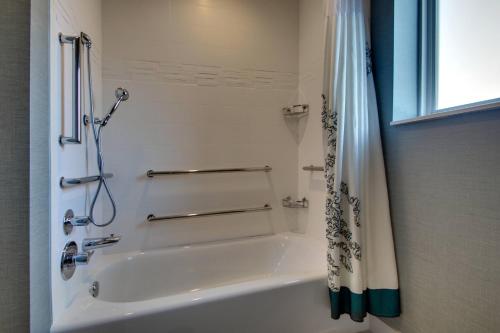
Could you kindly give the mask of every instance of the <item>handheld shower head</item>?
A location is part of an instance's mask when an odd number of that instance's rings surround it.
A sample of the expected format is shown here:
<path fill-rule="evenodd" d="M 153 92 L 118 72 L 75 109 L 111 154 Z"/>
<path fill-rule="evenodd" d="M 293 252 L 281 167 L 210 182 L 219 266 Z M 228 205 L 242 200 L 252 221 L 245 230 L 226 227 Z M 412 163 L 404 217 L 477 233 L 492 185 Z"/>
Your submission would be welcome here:
<path fill-rule="evenodd" d="M 122 101 L 126 101 L 128 100 L 130 96 L 128 90 L 124 88 L 120 87 L 118 87 L 115 91 L 115 95 L 117 99 L 111 109 L 108 113 L 103 119 L 101 123 L 101 126 L 106 126 L 106 125 L 112 116 L 114 112 L 118 109 L 118 107 Z"/>
<path fill-rule="evenodd" d="M 117 99 L 122 99 L 120 100 L 125 101 L 129 99 L 129 93 L 127 89 L 120 87 L 118 87 L 115 91 L 115 95 Z"/>

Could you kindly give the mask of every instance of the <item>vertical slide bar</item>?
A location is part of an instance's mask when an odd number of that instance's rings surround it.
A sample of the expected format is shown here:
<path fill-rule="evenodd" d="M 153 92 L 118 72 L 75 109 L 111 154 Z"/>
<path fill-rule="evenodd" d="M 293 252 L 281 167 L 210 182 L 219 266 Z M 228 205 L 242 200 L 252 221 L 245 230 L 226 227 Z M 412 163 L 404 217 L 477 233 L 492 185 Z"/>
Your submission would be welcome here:
<path fill-rule="evenodd" d="M 72 91 L 73 95 L 72 106 L 72 135 L 68 137 L 63 135 L 60 136 L 59 141 L 61 145 L 68 144 L 81 144 L 81 134 L 82 112 L 82 107 L 81 86 L 82 82 L 81 63 L 82 45 L 80 36 L 67 36 L 59 33 L 59 40 L 61 45 L 68 44 L 72 45 L 73 58 L 72 75 Z"/>

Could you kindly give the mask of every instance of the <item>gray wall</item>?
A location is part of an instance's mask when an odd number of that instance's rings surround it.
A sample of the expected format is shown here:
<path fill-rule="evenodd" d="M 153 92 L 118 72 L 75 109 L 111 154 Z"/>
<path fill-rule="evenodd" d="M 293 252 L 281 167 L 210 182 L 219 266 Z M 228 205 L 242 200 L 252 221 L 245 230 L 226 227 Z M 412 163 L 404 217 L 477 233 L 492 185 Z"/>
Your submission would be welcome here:
<path fill-rule="evenodd" d="M 1 2 L 0 21 L 0 178 L 0 332 L 26 332 L 29 328 L 29 188 L 29 65 L 30 41 L 30 0 L 8 0 Z"/>
<path fill-rule="evenodd" d="M 50 119 L 49 106 L 49 0 L 31 0 L 31 46 L 30 69 L 30 260 L 30 325 L 32 333 L 41 333 L 49 331 L 51 322 L 50 283 L 49 273 L 50 225 L 49 199 L 50 195 L 49 186 L 49 123 Z"/>
<path fill-rule="evenodd" d="M 8 0 L 1 2 L 0 21 L 0 211 L 0 332 L 29 332 L 48 332 L 51 324 L 49 266 L 49 101 L 48 97 L 49 81 L 48 39 L 49 25 L 49 0 L 33 0 L 30 7 L 30 0 Z"/>
<path fill-rule="evenodd" d="M 374 71 L 381 115 L 381 123 L 391 203 L 391 208 L 402 299 L 402 317 L 384 321 L 405 333 L 410 332 L 430 333 L 435 332 L 499 332 L 500 325 L 500 110 L 482 112 L 438 120 L 395 127 L 390 127 L 393 107 L 393 72 L 394 0 L 377 0 L 372 3 L 372 35 L 374 54 Z"/>

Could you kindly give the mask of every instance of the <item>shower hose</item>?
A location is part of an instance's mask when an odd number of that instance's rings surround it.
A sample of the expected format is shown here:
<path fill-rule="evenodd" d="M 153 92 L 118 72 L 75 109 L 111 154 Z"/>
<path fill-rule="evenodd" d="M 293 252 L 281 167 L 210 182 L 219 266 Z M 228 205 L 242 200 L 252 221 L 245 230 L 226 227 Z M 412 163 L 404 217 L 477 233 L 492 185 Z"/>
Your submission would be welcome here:
<path fill-rule="evenodd" d="M 90 53 L 91 43 L 85 43 L 87 50 L 87 59 L 88 81 L 90 109 L 89 116 L 89 123 L 92 129 L 94 141 L 95 141 L 97 156 L 97 164 L 99 179 L 96 190 L 90 204 L 89 213 L 89 219 L 91 223 L 98 227 L 104 227 L 110 225 L 114 220 L 116 216 L 116 205 L 104 175 L 104 167 L 102 147 L 102 130 L 104 125 L 98 120 L 95 117 L 95 111 L 91 67 L 91 58 Z M 98 223 L 96 221 L 94 212 L 96 203 L 100 193 L 104 189 L 112 207 L 112 216 L 106 222 Z"/>

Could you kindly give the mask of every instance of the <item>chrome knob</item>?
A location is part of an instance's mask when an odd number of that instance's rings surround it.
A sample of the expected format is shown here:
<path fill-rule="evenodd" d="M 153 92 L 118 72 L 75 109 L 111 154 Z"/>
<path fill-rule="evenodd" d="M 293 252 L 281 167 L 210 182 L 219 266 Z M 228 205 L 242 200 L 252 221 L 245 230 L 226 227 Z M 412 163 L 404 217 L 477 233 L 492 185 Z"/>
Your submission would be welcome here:
<path fill-rule="evenodd" d="M 69 235 L 72 231 L 74 226 L 85 226 L 89 224 L 91 219 L 87 216 L 75 216 L 73 211 L 69 208 L 65 213 L 63 221 L 63 230 L 65 235 Z"/>
<path fill-rule="evenodd" d="M 78 245 L 73 241 L 71 241 L 66 244 L 64 249 L 62 253 L 60 267 L 61 272 L 63 280 L 67 280 L 71 278 L 74 274 L 77 266 L 82 265 L 87 265 L 90 259 L 93 254 L 93 251 L 78 253 Z"/>

